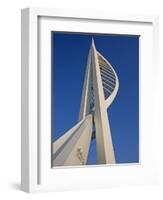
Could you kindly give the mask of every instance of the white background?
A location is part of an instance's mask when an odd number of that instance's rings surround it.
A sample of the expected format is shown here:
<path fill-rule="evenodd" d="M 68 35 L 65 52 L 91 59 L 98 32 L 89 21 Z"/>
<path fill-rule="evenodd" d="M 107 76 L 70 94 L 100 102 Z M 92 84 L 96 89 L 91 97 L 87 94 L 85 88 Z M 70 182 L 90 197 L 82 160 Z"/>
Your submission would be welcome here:
<path fill-rule="evenodd" d="M 0 199 L 47 199 L 84 199 L 82 198 L 91 199 L 108 199 L 106 198 L 115 199 L 149 199 L 163 199 L 163 173 L 160 174 L 161 181 L 159 186 L 154 186 L 115 188 L 106 190 L 86 191 L 65 192 L 37 194 L 27 194 L 20 191 L 20 103 L 21 105 L 20 98 L 20 8 L 29 7 L 33 6 L 38 7 L 46 7 L 80 9 L 104 10 L 114 12 L 121 12 L 147 14 L 160 14 L 160 35 L 163 35 L 163 5 L 161 5 L 161 0 L 134 0 L 136 1 L 128 0 L 119 1 L 117 0 L 83 0 L 79 1 L 75 0 L 3 0 L 0 5 L 0 62 L 0 137 Z M 159 118 L 158 126 L 160 126 L 160 141 L 163 140 L 163 132 L 161 118 L 163 119 L 163 107 L 160 102 L 163 102 L 162 93 L 159 100 L 160 104 L 158 112 Z M 161 161 L 161 169 L 163 169 L 163 149 L 162 146 L 160 155 Z M 160 78 L 163 74 L 163 69 L 161 69 L 162 61 L 160 52 Z M 163 39 L 160 37 L 160 51 L 163 52 L 162 45 Z M 163 86 L 163 77 L 160 82 Z"/>

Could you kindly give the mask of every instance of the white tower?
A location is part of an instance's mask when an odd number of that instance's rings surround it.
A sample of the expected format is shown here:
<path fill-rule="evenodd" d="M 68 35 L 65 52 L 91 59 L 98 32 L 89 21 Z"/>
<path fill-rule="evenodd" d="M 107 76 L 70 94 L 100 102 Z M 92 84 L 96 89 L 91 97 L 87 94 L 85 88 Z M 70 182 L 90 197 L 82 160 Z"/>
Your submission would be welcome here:
<path fill-rule="evenodd" d="M 80 110 L 79 118 L 79 122 L 72 128 L 56 141 L 53 144 L 53 166 L 61 166 L 82 165 L 87 163 L 88 154 L 90 145 L 92 139 L 96 139 L 97 164 L 111 164 L 116 162 L 115 159 L 114 151 L 107 110 L 113 101 L 117 93 L 119 87 L 119 83 L 118 78 L 113 68 L 109 62 L 97 51 L 93 40 L 92 38 L 92 42 L 89 53 L 88 58 L 85 77 L 82 96 Z"/>

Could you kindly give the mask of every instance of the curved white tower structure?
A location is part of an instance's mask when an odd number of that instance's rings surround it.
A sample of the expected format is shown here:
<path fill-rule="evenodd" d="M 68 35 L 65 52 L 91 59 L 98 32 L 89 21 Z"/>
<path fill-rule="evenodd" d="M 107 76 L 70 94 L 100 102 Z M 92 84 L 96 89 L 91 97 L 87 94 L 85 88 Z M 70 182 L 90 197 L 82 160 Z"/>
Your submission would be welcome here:
<path fill-rule="evenodd" d="M 87 163 L 88 154 L 90 145 L 92 139 L 96 139 L 97 164 L 112 164 L 116 162 L 115 158 L 114 151 L 107 110 L 115 98 L 118 91 L 119 86 L 119 82 L 116 73 L 111 65 L 96 49 L 93 38 L 88 57 L 87 65 L 80 108 L 79 121 L 76 125 L 56 141 L 53 144 L 53 166 L 61 166 L 82 165 Z"/>

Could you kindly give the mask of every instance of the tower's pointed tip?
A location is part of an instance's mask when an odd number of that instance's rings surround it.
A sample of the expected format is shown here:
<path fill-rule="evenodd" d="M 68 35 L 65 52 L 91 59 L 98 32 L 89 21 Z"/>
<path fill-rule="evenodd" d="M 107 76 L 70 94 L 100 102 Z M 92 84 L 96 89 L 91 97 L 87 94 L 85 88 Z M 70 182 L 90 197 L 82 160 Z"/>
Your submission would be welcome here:
<path fill-rule="evenodd" d="M 92 41 L 91 46 L 95 48 L 95 44 L 94 39 L 92 36 Z"/>
<path fill-rule="evenodd" d="M 92 36 L 92 45 L 95 45 L 94 38 Z"/>

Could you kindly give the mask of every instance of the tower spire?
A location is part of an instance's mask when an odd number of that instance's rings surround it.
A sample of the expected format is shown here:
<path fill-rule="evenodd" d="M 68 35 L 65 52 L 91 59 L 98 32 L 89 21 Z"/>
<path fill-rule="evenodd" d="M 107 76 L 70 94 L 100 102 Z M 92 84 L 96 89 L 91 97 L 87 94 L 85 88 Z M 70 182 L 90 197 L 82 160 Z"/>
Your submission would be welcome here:
<path fill-rule="evenodd" d="M 92 36 L 92 40 L 91 45 L 94 49 L 96 49 L 95 46 L 94 38 Z"/>

